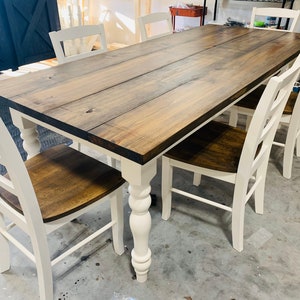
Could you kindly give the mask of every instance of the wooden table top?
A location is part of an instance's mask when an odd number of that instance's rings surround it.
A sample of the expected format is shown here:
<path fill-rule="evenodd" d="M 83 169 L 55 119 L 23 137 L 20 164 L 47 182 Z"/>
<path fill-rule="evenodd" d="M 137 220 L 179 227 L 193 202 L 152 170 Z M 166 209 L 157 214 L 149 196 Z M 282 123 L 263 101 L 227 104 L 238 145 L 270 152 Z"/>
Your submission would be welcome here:
<path fill-rule="evenodd" d="M 294 58 L 300 53 L 300 34 L 211 25 L 201 27 L 152 40 L 95 56 L 15 78 L 2 81 L 0 88 L 0 101 L 39 120 L 105 148 L 140 164 L 144 164 L 158 155 L 205 121 L 215 115 Z"/>

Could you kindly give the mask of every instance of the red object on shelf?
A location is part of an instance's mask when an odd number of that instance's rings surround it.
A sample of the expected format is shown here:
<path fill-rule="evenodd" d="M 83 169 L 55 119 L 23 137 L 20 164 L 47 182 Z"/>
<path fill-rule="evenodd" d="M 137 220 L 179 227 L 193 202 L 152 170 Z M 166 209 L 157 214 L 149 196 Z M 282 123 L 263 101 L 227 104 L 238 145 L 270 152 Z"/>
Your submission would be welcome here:
<path fill-rule="evenodd" d="M 205 11 L 203 7 L 204 6 L 192 6 L 188 8 L 184 8 L 174 7 L 170 6 L 169 8 L 172 17 L 173 31 L 175 31 L 175 20 L 176 16 L 191 17 L 200 17 L 200 26 L 204 25 L 203 24 L 203 19 L 204 15 L 207 15 L 207 7 L 205 7 Z"/>

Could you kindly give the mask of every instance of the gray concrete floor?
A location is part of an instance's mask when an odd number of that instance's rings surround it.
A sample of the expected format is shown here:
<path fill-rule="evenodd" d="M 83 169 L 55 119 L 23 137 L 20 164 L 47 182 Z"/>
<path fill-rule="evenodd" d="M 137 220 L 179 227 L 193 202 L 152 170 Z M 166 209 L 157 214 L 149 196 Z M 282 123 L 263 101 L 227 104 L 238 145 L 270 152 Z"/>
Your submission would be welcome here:
<path fill-rule="evenodd" d="M 56 300 L 76 299 L 132 300 L 185 299 L 190 300 L 225 299 L 229 300 L 252 299 L 300 299 L 300 237 L 299 232 L 300 214 L 299 190 L 300 184 L 300 158 L 294 158 L 292 178 L 288 180 L 281 176 L 282 149 L 274 147 L 270 158 L 265 195 L 265 210 L 263 215 L 255 215 L 253 200 L 248 203 L 245 216 L 244 251 L 240 253 L 233 249 L 231 245 L 230 214 L 220 210 L 174 195 L 173 208 L 171 218 L 167 221 L 161 220 L 160 175 L 160 165 L 152 184 L 152 193 L 157 196 L 157 203 L 149 209 L 153 220 L 149 245 L 152 252 L 152 263 L 147 283 L 137 283 L 130 262 L 130 254 L 133 244 L 128 221 L 130 210 L 127 203 L 128 193 L 124 188 L 125 239 L 126 251 L 120 257 L 113 252 L 110 232 L 108 232 L 54 267 L 54 292 Z M 12 245 L 11 250 L 11 269 L 0 275 L 0 299 L 29 300 L 39 299 L 35 266 Z M 109 217 L 109 211 L 106 204 L 97 211 L 82 218 L 50 236 L 49 243 L 53 254 L 74 241 L 74 235 L 84 235 L 87 229 L 86 224 L 90 223 L 92 228 Z M 196 188 L 191 185 L 193 175 L 179 170 L 176 177 L 177 183 L 225 202 L 231 198 L 232 189 L 230 185 L 203 178 L 202 185 Z"/>

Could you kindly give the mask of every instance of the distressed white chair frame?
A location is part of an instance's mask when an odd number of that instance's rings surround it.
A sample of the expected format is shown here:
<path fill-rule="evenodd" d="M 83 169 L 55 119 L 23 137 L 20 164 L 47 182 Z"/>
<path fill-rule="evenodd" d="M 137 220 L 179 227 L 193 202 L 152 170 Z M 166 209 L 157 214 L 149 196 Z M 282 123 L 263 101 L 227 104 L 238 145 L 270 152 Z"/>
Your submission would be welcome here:
<path fill-rule="evenodd" d="M 170 13 L 164 12 L 160 12 L 156 13 L 153 13 L 139 17 L 138 19 L 141 36 L 141 40 L 142 42 L 148 40 L 153 39 L 171 34 L 173 33 L 173 28 Z M 150 28 L 151 24 L 157 23 L 161 22 L 162 27 L 165 27 L 163 32 L 162 33 L 154 34 L 153 35 L 149 32 L 151 32 Z"/>
<path fill-rule="evenodd" d="M 79 26 L 63 29 L 59 31 L 54 31 L 49 33 L 50 38 L 57 58 L 59 64 L 74 61 L 83 58 L 96 55 L 107 51 L 107 45 L 104 27 L 103 23 L 96 25 L 89 25 Z M 99 49 L 93 50 L 93 46 L 94 47 L 97 40 L 98 40 L 100 47 Z M 70 48 L 73 50 L 66 54 L 68 46 L 65 44 L 69 42 Z"/>
<path fill-rule="evenodd" d="M 254 115 L 245 139 L 239 162 L 238 168 L 236 173 L 222 172 L 193 165 L 173 159 L 168 157 L 168 152 L 163 156 L 162 167 L 162 217 L 165 221 L 170 217 L 171 209 L 172 193 L 176 193 L 213 206 L 223 209 L 232 213 L 232 241 L 234 249 L 242 252 L 243 248 L 244 218 L 245 205 L 254 193 L 255 199 L 255 209 L 256 213 L 263 214 L 265 181 L 270 151 L 271 147 L 281 115 L 291 90 L 294 81 L 298 78 L 300 70 L 300 55 L 291 69 L 287 71 L 278 77 L 272 77 L 269 82 L 262 96 Z M 232 206 L 223 205 L 210 199 L 207 199 L 173 187 L 173 168 L 175 167 L 190 171 L 197 175 L 198 183 L 200 183 L 200 176 L 204 175 L 234 184 L 234 189 Z M 254 183 L 249 187 L 250 182 Z M 174 149 L 176 152 L 176 145 Z"/>
<path fill-rule="evenodd" d="M 1 251 L 0 260 L 0 273 L 7 271 L 10 267 L 10 258 L 9 241 L 13 244 L 29 258 L 32 262 L 36 264 L 40 295 L 40 299 L 47 300 L 53 300 L 53 288 L 52 267 L 66 257 L 85 245 L 108 229 L 112 228 L 114 250 L 119 255 L 124 252 L 123 237 L 123 216 L 122 193 L 122 186 L 117 189 L 105 197 L 73 213 L 51 222 L 44 223 L 42 217 L 37 198 L 25 165 L 13 141 L 1 118 L 0 120 L 0 134 L 1 138 L 0 149 L 0 163 L 6 167 L 9 174 L 10 180 L 6 177 L 0 175 L 0 187 L 17 196 L 21 205 L 24 214 L 21 214 L 9 205 L 0 197 L 0 247 Z M 111 221 L 57 257 L 51 260 L 47 239 L 47 235 L 72 220 L 89 211 L 93 211 L 99 204 L 110 199 L 111 207 Z M 9 230 L 16 226 L 29 236 L 32 244 L 33 252 L 26 248 Z"/>

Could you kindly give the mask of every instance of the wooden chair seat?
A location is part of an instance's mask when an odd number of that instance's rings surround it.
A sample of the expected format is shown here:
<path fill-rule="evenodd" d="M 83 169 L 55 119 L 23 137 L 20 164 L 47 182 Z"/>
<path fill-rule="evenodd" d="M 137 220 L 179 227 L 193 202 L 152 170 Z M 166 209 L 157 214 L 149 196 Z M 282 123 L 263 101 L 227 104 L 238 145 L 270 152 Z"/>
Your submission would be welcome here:
<path fill-rule="evenodd" d="M 44 222 L 50 222 L 75 212 L 105 196 L 123 184 L 125 181 L 121 176 L 120 172 L 65 145 L 58 145 L 39 154 L 27 161 L 25 163 L 36 194 L 41 211 L 42 217 Z M 14 208 L 21 213 L 22 211 L 18 198 L 0 187 L 0 196 L 4 199 Z"/>
<path fill-rule="evenodd" d="M 236 106 L 250 109 L 255 110 L 259 101 L 260 98 L 266 86 L 265 85 L 261 85 L 256 89 L 241 100 L 237 103 L 236 102 Z M 293 111 L 298 94 L 298 93 L 292 91 L 289 98 L 284 110 L 283 114 L 286 114 L 291 115 Z"/>
<path fill-rule="evenodd" d="M 237 170 L 246 135 L 246 131 L 218 122 L 212 121 L 166 153 L 165 156 L 182 162 L 204 168 L 227 172 L 235 173 Z"/>

